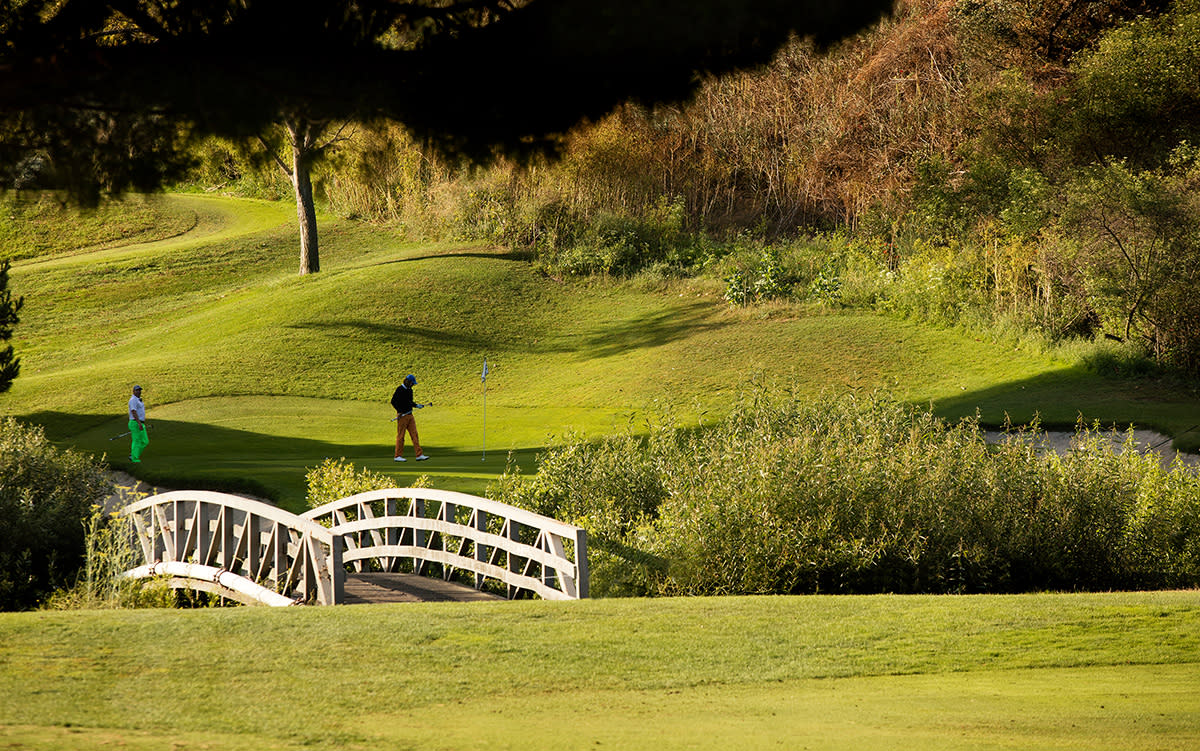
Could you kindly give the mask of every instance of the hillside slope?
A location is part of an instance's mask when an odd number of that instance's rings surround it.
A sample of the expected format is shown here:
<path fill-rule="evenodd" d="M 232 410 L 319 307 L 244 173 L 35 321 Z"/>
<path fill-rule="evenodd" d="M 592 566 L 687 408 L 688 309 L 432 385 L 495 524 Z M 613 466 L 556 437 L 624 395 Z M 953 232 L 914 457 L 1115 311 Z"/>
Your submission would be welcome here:
<path fill-rule="evenodd" d="M 153 426 L 147 460 L 137 472 L 153 482 L 253 489 L 293 507 L 302 502 L 304 470 L 332 456 L 396 475 L 401 484 L 426 471 L 438 486 L 479 492 L 504 468 L 509 453 L 528 472 L 537 449 L 573 430 L 588 435 L 644 429 L 648 422 L 713 420 L 760 388 L 791 389 L 803 396 L 829 390 L 885 388 L 954 417 L 982 410 L 986 422 L 1001 423 L 1006 412 L 1023 421 L 1039 411 L 1046 421 L 1072 424 L 1078 415 L 1181 432 L 1200 419 L 1186 396 L 1162 384 L 1102 380 L 1063 360 L 970 335 L 868 314 L 832 314 L 801 305 L 731 310 L 712 282 L 557 282 L 501 248 L 406 244 L 384 229 L 331 219 L 323 225 L 323 273 L 297 277 L 291 206 L 217 197 L 169 196 L 171 206 L 204 216 L 194 232 L 163 241 L 20 262 L 13 267 L 13 288 L 27 300 L 15 341 L 23 373 L 0 402 L 5 412 L 44 424 L 53 439 L 97 453 L 124 468 L 123 411 L 132 383 L 143 384 Z M 418 374 L 417 399 L 435 404 L 418 415 L 423 445 L 435 461 L 399 468 L 391 462 L 394 427 L 388 398 L 405 373 Z M 485 356 L 491 369 L 485 395 L 480 373 Z"/>

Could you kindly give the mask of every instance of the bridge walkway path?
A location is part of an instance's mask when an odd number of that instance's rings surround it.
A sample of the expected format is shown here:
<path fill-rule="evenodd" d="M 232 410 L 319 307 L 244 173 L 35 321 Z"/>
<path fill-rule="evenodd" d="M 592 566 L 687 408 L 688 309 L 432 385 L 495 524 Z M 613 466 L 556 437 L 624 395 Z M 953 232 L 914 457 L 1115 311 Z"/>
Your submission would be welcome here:
<path fill-rule="evenodd" d="M 407 573 L 346 573 L 343 604 L 364 604 L 406 602 L 466 602 L 504 600 L 503 596 L 477 590 L 472 587 L 439 579 Z"/>

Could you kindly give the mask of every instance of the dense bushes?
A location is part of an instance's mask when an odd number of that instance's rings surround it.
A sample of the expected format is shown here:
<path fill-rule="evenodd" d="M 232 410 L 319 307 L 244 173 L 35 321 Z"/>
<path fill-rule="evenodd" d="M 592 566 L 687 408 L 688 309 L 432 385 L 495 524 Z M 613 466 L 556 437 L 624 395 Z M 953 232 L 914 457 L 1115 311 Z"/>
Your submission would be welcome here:
<path fill-rule="evenodd" d="M 208 595 L 173 589 L 170 585 L 170 577 L 162 576 L 149 579 L 128 578 L 124 574 L 142 563 L 143 557 L 138 540 L 131 534 L 129 519 L 116 512 L 106 512 L 96 505 L 86 523 L 85 547 L 85 563 L 73 587 L 55 591 L 44 603 L 44 608 L 62 610 L 129 608 L 174 607 L 189 600 L 196 601 Z M 123 504 L 135 501 L 139 494 L 126 488 L 117 488 Z"/>
<path fill-rule="evenodd" d="M 575 440 L 545 454 L 539 474 L 523 484 L 511 476 L 497 487 L 506 501 L 585 526 L 591 535 L 592 587 L 597 595 L 644 593 L 666 594 L 934 592 L 1003 592 L 1193 586 L 1200 583 L 1200 478 L 1187 468 L 1163 469 L 1157 457 L 1114 448 L 1106 436 L 1082 429 L 1066 456 L 1038 450 L 1039 432 L 1016 433 L 998 446 L 988 445 L 973 421 L 949 426 L 929 414 L 878 396 L 847 395 L 807 404 L 787 400 L 746 405 L 716 427 L 700 431 L 656 430 L 646 439 L 626 435 L 591 443 Z"/>
<path fill-rule="evenodd" d="M 55 590 L 73 584 L 75 576 L 85 561 L 85 525 L 94 504 L 100 504 L 113 488 L 105 469 L 88 456 L 72 451 L 59 450 L 49 443 L 41 429 L 24 425 L 10 418 L 0 418 L 0 610 L 18 610 L 36 606 Z"/>
<path fill-rule="evenodd" d="M 1196 302 L 1200 212 L 1196 141 L 1200 134 L 1200 3 L 1180 0 L 1163 13 L 1165 3 L 1086 3 L 1099 13 L 1077 20 L 1083 35 L 1066 33 L 1075 54 L 1040 58 L 1033 50 L 1063 49 L 1050 37 L 998 74 L 977 76 L 974 103 L 983 126 L 944 164 L 941 155 L 930 155 L 930 166 L 919 173 L 907 209 L 886 228 L 889 236 L 901 238 L 901 258 L 916 260 L 925 241 L 952 249 L 953 262 L 939 264 L 942 270 L 974 264 L 976 289 L 996 292 L 962 306 L 996 314 L 1004 308 L 1051 337 L 1108 335 L 1133 343 L 1158 362 L 1193 377 L 1200 376 L 1200 308 Z M 1036 17 L 1015 15 L 996 27 L 1000 4 L 962 3 L 958 12 L 960 37 L 990 38 L 993 51 Z M 1016 261 L 1010 283 L 974 258 L 996 253 Z M 935 286 L 940 290 L 967 289 L 948 280 Z M 1136 12 L 1147 14 L 1121 23 Z"/>
<path fill-rule="evenodd" d="M 367 469 L 358 469 L 344 459 L 327 458 L 317 467 L 309 469 L 306 475 L 307 494 L 306 501 L 307 508 L 315 508 L 346 497 L 371 490 L 394 487 L 394 481 Z"/>

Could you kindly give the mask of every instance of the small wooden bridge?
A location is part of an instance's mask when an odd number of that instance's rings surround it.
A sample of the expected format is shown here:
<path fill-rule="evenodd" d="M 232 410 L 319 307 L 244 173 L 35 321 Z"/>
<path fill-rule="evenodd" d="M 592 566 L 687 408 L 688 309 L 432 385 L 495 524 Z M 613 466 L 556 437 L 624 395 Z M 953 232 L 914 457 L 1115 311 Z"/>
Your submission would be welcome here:
<path fill-rule="evenodd" d="M 248 604 L 286 605 L 394 601 L 495 599 L 537 596 L 546 599 L 586 598 L 588 577 L 586 532 L 581 528 L 484 498 L 455 492 L 420 488 L 392 489 L 353 495 L 297 515 L 266 503 L 211 491 L 174 491 L 151 496 L 126 506 L 121 512 L 129 521 L 142 562 L 125 573 L 132 578 L 167 576 L 173 587 L 205 591 Z"/>

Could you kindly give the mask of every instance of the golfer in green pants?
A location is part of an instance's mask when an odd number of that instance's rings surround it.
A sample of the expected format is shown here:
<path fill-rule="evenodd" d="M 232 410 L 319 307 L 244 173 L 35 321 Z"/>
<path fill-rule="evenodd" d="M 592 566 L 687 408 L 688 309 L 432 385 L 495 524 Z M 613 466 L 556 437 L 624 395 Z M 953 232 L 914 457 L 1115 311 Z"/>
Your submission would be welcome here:
<path fill-rule="evenodd" d="M 134 385 L 128 406 L 129 418 L 129 426 L 131 438 L 130 460 L 135 463 L 140 463 L 142 453 L 149 442 L 146 423 L 145 406 L 141 398 L 142 388 L 138 385 Z"/>

